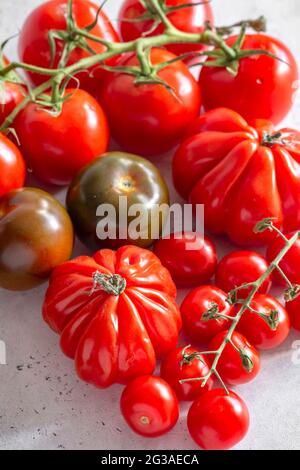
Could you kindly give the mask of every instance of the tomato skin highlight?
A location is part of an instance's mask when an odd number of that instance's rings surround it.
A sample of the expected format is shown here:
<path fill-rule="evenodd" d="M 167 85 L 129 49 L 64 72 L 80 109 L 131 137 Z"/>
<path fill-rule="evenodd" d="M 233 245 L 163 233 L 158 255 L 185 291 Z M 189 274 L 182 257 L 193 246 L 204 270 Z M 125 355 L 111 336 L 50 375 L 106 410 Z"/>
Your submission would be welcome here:
<path fill-rule="evenodd" d="M 178 399 L 182 401 L 192 401 L 205 393 L 211 389 L 213 385 L 213 380 L 211 377 L 203 388 L 201 381 L 188 381 L 184 383 L 180 383 L 181 380 L 204 377 L 209 373 L 209 364 L 204 355 L 184 361 L 184 357 L 198 352 L 196 348 L 191 347 L 185 348 L 180 347 L 170 352 L 163 360 L 161 365 L 160 374 L 163 379 L 166 380 L 176 393 Z"/>
<path fill-rule="evenodd" d="M 298 238 L 279 264 L 279 266 L 292 284 L 300 284 L 300 238 Z M 267 258 L 269 262 L 272 262 L 283 248 L 285 243 L 279 235 L 269 245 L 267 251 Z M 277 270 L 274 270 L 272 275 L 275 282 L 279 285 L 286 287 L 286 282 Z M 290 240 L 295 233 L 285 234 L 286 238 Z"/>
<path fill-rule="evenodd" d="M 210 280 L 215 271 L 217 260 L 216 248 L 210 239 L 199 234 L 194 234 L 190 232 L 176 234 L 171 234 L 169 238 L 161 239 L 154 244 L 154 251 L 161 261 L 164 266 L 169 270 L 174 281 L 178 287 L 193 287 Z M 177 240 L 176 236 L 180 236 Z M 191 245 L 189 249 L 189 244 Z"/>
<path fill-rule="evenodd" d="M 248 383 L 255 379 L 260 370 L 260 354 L 247 340 L 244 336 L 237 332 L 234 332 L 231 339 L 235 346 L 246 354 L 254 366 L 251 371 L 247 371 L 243 365 L 241 357 L 237 350 L 235 349 L 231 343 L 227 343 L 218 363 L 218 371 L 224 381 L 231 385 L 236 385 Z M 214 337 L 210 343 L 208 349 L 211 351 L 218 350 L 225 339 L 228 331 L 223 331 Z M 212 362 L 214 358 L 213 354 L 209 358 Z"/>
<path fill-rule="evenodd" d="M 241 49 L 263 49 L 282 60 L 262 55 L 244 58 L 239 61 L 239 69 L 236 76 L 231 75 L 225 68 L 217 67 L 205 67 L 201 69 L 199 82 L 203 91 L 203 101 L 205 110 L 221 107 L 227 107 L 239 113 L 247 120 L 264 119 L 272 121 L 274 125 L 280 123 L 292 108 L 295 91 L 295 84 L 298 79 L 298 68 L 294 57 L 288 48 L 279 40 L 264 34 L 247 34 Z M 233 46 L 237 36 L 232 36 L 226 40 L 228 45 Z"/>
<path fill-rule="evenodd" d="M 191 291 L 184 299 L 181 306 L 181 312 L 183 323 L 183 331 L 188 338 L 199 343 L 207 345 L 216 334 L 226 329 L 230 326 L 230 321 L 227 319 L 218 318 L 213 320 L 205 321 L 202 320 L 202 316 L 212 305 L 214 303 L 218 305 L 219 313 L 230 316 L 234 316 L 234 310 L 226 300 L 227 298 L 227 294 L 217 287 L 208 285 L 209 286 L 201 286 Z"/>
<path fill-rule="evenodd" d="M 24 160 L 19 150 L 15 144 L 4 135 L 5 134 L 0 133 L 0 197 L 12 190 L 21 188 L 24 184 L 26 175 L 26 169 Z"/>
<path fill-rule="evenodd" d="M 22 85 L 15 83 L 5 81 L 0 83 L 2 87 L 1 94 L 0 119 L 0 125 L 2 125 L 7 117 L 11 114 L 16 107 L 22 102 L 24 98 L 23 89 Z M 6 56 L 3 56 L 2 62 L 4 68 L 10 63 Z"/>
<path fill-rule="evenodd" d="M 237 287 L 241 286 L 243 284 L 254 282 L 264 274 L 268 267 L 268 264 L 265 258 L 256 252 L 252 251 L 247 251 L 235 251 L 225 256 L 218 265 L 216 271 L 216 285 L 226 292 L 229 292 Z M 259 293 L 268 293 L 271 287 L 271 277 L 270 277 L 264 281 L 259 290 Z M 250 293 L 251 287 L 238 290 L 238 298 L 246 298 Z"/>
<path fill-rule="evenodd" d="M 197 399 L 192 405 L 188 414 L 188 428 L 191 435 L 194 440 L 202 449 L 209 450 L 226 450 L 232 448 L 242 440 L 248 432 L 250 419 L 247 407 L 243 400 L 234 391 L 230 391 L 228 396 L 224 389 L 213 389 Z"/>
<path fill-rule="evenodd" d="M 269 313 L 273 310 L 278 310 L 279 319 L 278 317 L 279 323 L 276 330 L 272 330 L 265 320 L 260 317 L 256 314 L 248 310 L 243 314 L 237 326 L 237 331 L 244 335 L 251 344 L 257 348 L 263 350 L 267 350 L 275 348 L 282 344 L 288 336 L 290 331 L 290 320 L 287 311 L 277 299 L 271 296 L 262 294 L 256 294 L 250 306 L 261 313 Z"/>
<path fill-rule="evenodd" d="M 99 94 L 99 100 L 107 115 L 112 135 L 119 145 L 126 151 L 144 156 L 152 156 L 164 153 L 169 150 L 179 141 L 189 125 L 198 116 L 201 105 L 201 93 L 198 84 L 184 63 L 179 61 L 164 68 L 158 72 L 159 78 L 163 80 L 173 89 L 173 93 L 160 84 L 140 84 L 136 86 L 134 76 L 126 73 L 112 73 L 108 74 Z M 165 50 L 153 48 L 150 57 L 153 65 L 173 59 L 174 55 Z M 117 65 L 126 66 L 135 66 L 139 63 L 135 54 L 128 54 L 120 59 Z"/>
<path fill-rule="evenodd" d="M 130 382 L 124 390 L 121 397 L 121 411 L 126 421 L 133 431 L 145 437 L 157 437 L 167 433 L 175 426 L 179 416 L 179 404 L 175 393 L 168 383 L 159 377 L 151 376 L 141 376 Z"/>

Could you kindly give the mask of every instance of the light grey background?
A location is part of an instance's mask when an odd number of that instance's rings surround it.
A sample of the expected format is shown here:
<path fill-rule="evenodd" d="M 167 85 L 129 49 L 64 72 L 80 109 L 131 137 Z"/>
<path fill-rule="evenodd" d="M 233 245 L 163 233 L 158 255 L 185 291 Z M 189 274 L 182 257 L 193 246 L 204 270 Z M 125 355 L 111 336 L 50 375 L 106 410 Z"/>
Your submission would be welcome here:
<path fill-rule="evenodd" d="M 185 422 L 186 405 L 182 407 L 182 416 L 180 422 L 168 435 L 158 439 L 146 440 L 133 434 L 124 423 L 119 412 L 119 398 L 121 387 L 115 386 L 107 391 L 98 390 L 76 379 L 72 361 L 65 358 L 58 348 L 58 339 L 41 320 L 41 307 L 46 285 L 33 291 L 19 294 L 0 290 L 0 339 L 7 344 L 7 365 L 0 365 L 0 449 L 196 449 L 188 434 Z M 293 348 L 297 336 L 294 332 L 282 347 L 274 352 L 263 354 L 263 365 L 261 373 L 255 383 L 237 389 L 247 402 L 251 413 L 251 428 L 247 438 L 236 448 L 243 449 L 300 449 L 300 361 L 292 361 Z M 289 45 L 300 63 L 300 0 L 213 0 L 217 23 L 221 25 L 228 24 L 240 19 L 253 18 L 263 14 L 268 18 L 269 32 L 279 37 Z M 41 4 L 42 0 L 0 0 L 0 37 L 1 41 L 19 30 L 27 13 L 37 5 Z M 291 125 L 300 127 L 299 98 L 287 121 Z M 115 18 L 122 0 L 110 0 L 106 8 L 111 18 Z M 170 159 L 166 159 L 160 167 L 169 181 Z M 8 54 L 11 59 L 15 57 L 16 40 L 9 45 Z M 225 240 L 219 248 L 220 254 L 232 248 Z M 84 253 L 83 247 L 77 246 L 77 253 Z M 64 195 L 62 191 L 58 196 L 63 200 Z"/>

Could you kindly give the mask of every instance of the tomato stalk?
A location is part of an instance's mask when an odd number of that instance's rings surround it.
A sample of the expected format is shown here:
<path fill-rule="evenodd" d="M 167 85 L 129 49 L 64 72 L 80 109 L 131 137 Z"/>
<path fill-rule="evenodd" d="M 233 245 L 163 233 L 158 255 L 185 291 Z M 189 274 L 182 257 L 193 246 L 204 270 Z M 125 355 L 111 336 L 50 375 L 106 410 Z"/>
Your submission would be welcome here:
<path fill-rule="evenodd" d="M 242 285 L 230 292 L 227 300 L 231 305 L 240 304 L 239 309 L 235 317 L 230 317 L 231 325 L 222 343 L 218 349 L 214 351 L 206 351 L 193 354 L 193 357 L 204 355 L 211 355 L 215 356 L 210 369 L 205 377 L 197 377 L 183 380 L 182 383 L 190 381 L 201 381 L 204 388 L 210 378 L 215 375 L 227 393 L 229 392 L 222 378 L 218 372 L 217 366 L 227 344 L 229 343 L 233 344 L 232 337 L 240 320 L 245 312 L 250 310 L 264 319 L 271 329 L 276 330 L 278 323 L 278 312 L 274 310 L 264 313 L 259 312 L 253 309 L 251 305 L 255 296 L 268 277 L 276 270 L 282 275 L 288 286 L 285 292 L 285 297 L 288 302 L 294 299 L 300 294 L 300 286 L 292 284 L 287 277 L 282 271 L 279 265 L 282 260 L 300 236 L 300 231 L 296 232 L 291 239 L 287 239 L 279 229 L 274 226 L 272 219 L 265 219 L 256 225 L 254 232 L 262 232 L 266 230 L 276 231 L 282 237 L 285 242 L 284 247 L 268 267 L 266 271 L 255 281 L 251 283 Z M 224 315 L 218 313 L 217 306 L 212 305 L 210 309 L 204 313 L 202 318 L 206 321 L 218 318 L 224 318 Z M 251 291 L 246 299 L 239 299 L 238 291 L 246 287 L 251 287 Z M 251 366 L 243 351 L 239 351 L 243 365 L 248 371 Z M 190 358 L 186 356 L 185 360 L 188 361 Z"/>

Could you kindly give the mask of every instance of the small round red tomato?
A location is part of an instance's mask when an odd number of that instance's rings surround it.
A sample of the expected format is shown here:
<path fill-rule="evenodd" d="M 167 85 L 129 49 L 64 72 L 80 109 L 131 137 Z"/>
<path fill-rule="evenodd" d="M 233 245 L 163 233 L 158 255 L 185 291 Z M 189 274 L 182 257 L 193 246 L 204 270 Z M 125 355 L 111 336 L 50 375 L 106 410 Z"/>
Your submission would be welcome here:
<path fill-rule="evenodd" d="M 251 381 L 258 375 L 260 368 L 260 354 L 247 340 L 244 336 L 237 332 L 234 332 L 231 338 L 232 343 L 228 341 L 222 354 L 219 359 L 217 370 L 224 381 L 231 385 L 245 384 Z M 212 351 L 218 350 L 227 335 L 228 331 L 224 331 L 216 335 L 210 343 L 208 349 Z M 208 357 L 213 361 L 213 355 Z"/>
<path fill-rule="evenodd" d="M 165 238 L 161 239 L 155 244 L 154 249 L 155 254 L 159 257 L 162 263 L 169 271 L 176 285 L 180 287 L 192 287 L 200 284 L 204 282 L 209 281 L 214 274 L 217 262 L 217 256 L 215 246 L 208 238 L 201 235 L 190 232 L 180 232 L 182 233 L 171 234 L 169 238 Z"/>
<path fill-rule="evenodd" d="M 12 190 L 21 188 L 24 185 L 26 173 L 25 164 L 22 156 L 20 152 L 14 143 L 9 140 L 6 136 L 0 133 L 0 197 Z"/>
<path fill-rule="evenodd" d="M 166 0 L 163 6 L 175 9 L 167 14 L 167 17 L 176 28 L 184 32 L 198 34 L 202 34 L 206 21 L 213 25 L 213 13 L 210 4 L 204 2 L 200 5 L 198 0 L 192 0 L 188 2 L 185 0 Z M 145 8 L 139 0 L 124 0 L 119 15 L 120 30 L 123 41 L 129 41 L 140 37 L 151 30 L 149 36 L 157 35 L 163 33 L 164 29 L 163 23 L 159 22 L 157 27 L 153 28 L 154 22 L 157 18 L 137 21 L 131 21 L 136 20 L 145 14 Z M 207 46 L 200 44 L 171 44 L 166 46 L 169 51 L 177 55 L 183 54 L 189 52 L 196 52 L 206 50 Z M 187 4 L 186 8 L 179 8 Z M 175 7 L 179 7 L 177 11 Z"/>
<path fill-rule="evenodd" d="M 211 377 L 203 388 L 201 381 L 189 381 L 182 383 L 179 382 L 186 379 L 203 378 L 209 373 L 210 368 L 207 361 L 203 355 L 198 355 L 196 349 L 192 347 L 180 347 L 172 351 L 163 359 L 160 371 L 161 377 L 168 382 L 175 392 L 179 400 L 190 401 L 194 400 L 211 389 L 213 385 L 213 381 Z"/>
<path fill-rule="evenodd" d="M 56 39 L 56 49 L 55 58 L 52 64 L 51 50 L 49 42 L 49 35 L 50 31 L 66 31 L 67 25 L 66 26 L 67 8 L 68 0 L 50 0 L 43 3 L 31 12 L 27 18 L 21 30 L 19 38 L 19 55 L 22 61 L 37 66 L 48 68 L 53 68 L 57 67 L 62 56 L 64 45 L 62 40 Z M 103 11 L 99 12 L 99 6 L 87 0 L 73 0 L 73 18 L 76 25 L 80 28 L 84 28 L 96 21 L 96 23 L 89 33 L 99 38 L 114 42 L 118 42 L 119 38 L 111 23 Z M 79 73 L 76 76 L 80 82 L 80 87 L 92 93 L 97 91 L 99 84 L 105 73 L 101 67 L 94 67 L 91 70 Z M 67 61 L 67 65 L 71 65 L 81 60 L 90 56 L 90 52 L 78 47 L 74 47 Z M 106 50 L 105 46 L 96 41 L 86 40 L 87 46 L 93 49 L 98 55 Z M 50 77 L 30 72 L 28 73 L 33 83 L 37 85 L 42 83 Z M 79 39 L 75 35 L 73 44 Z"/>
<path fill-rule="evenodd" d="M 20 102 L 24 100 L 24 95 L 22 92 L 22 86 L 19 84 L 7 81 L 3 81 L 5 82 L 1 82 L 1 93 L 0 98 L 1 96 L 0 115 L 0 127 L 4 121 L 12 112 Z M 3 67 L 8 66 L 9 62 L 6 57 L 3 57 Z"/>
<path fill-rule="evenodd" d="M 292 301 L 287 302 L 286 305 L 286 309 L 290 317 L 291 325 L 298 331 L 300 331 L 300 297 L 298 296 Z"/>
<path fill-rule="evenodd" d="M 248 409 L 245 403 L 235 392 L 231 391 L 227 394 L 224 389 L 213 389 L 197 399 L 192 405 L 189 411 L 187 420 L 189 432 L 194 440 L 202 449 L 209 450 L 226 450 L 231 448 L 240 442 L 246 435 L 248 431 L 250 419 Z"/>
<path fill-rule="evenodd" d="M 296 284 L 300 284 L 300 236 L 298 239 L 289 250 L 279 264 L 279 266 L 290 281 L 292 283 Z M 285 243 L 283 239 L 279 236 L 274 239 L 275 240 L 268 246 L 267 255 L 268 262 L 272 262 L 284 247 Z M 274 270 L 272 275 L 275 282 L 280 285 L 287 287 L 286 282 L 280 273 L 276 270 Z M 295 233 L 290 233 L 285 235 L 287 239 L 291 239 Z"/>
<path fill-rule="evenodd" d="M 186 296 L 181 306 L 181 311 L 184 331 L 187 337 L 200 343 L 208 344 L 209 342 L 215 335 L 229 327 L 230 321 L 225 318 L 212 319 L 207 321 L 202 318 L 204 313 L 211 309 L 217 309 L 220 314 L 228 316 L 234 316 L 234 308 L 229 305 L 225 292 L 218 288 L 213 286 L 207 285 L 195 289 Z"/>
<path fill-rule="evenodd" d="M 58 185 L 67 185 L 84 166 L 106 151 L 109 143 L 109 132 L 106 118 L 100 106 L 94 98 L 83 90 L 68 89 L 65 94 L 70 96 L 64 103 L 61 113 L 56 117 L 33 103 L 28 104 L 18 115 L 15 121 L 14 126 L 20 141 L 22 151 L 28 166 L 32 169 L 37 178 L 47 183 Z"/>
<path fill-rule="evenodd" d="M 226 292 L 228 292 L 242 285 L 254 282 L 264 274 L 268 267 L 268 263 L 264 257 L 253 251 L 235 251 L 225 256 L 220 262 L 216 271 L 216 285 Z M 271 284 L 271 277 L 268 277 L 263 283 L 259 289 L 259 293 L 266 293 L 270 290 Z M 238 293 L 238 298 L 246 298 L 249 294 L 251 290 L 251 287 L 240 289 Z"/>
<path fill-rule="evenodd" d="M 163 435 L 172 429 L 175 425 L 179 416 L 179 404 L 175 393 L 168 383 L 162 379 L 154 376 L 141 376 L 129 383 L 124 390 L 121 397 L 121 411 L 128 424 L 136 433 L 146 437 L 155 437 Z"/>
<path fill-rule="evenodd" d="M 289 49 L 279 40 L 263 34 L 246 35 L 241 49 L 255 49 L 264 50 L 275 56 L 257 55 L 241 59 L 239 63 L 239 68 L 236 77 L 225 67 L 203 67 L 200 74 L 200 83 L 203 94 L 204 107 L 207 110 L 219 107 L 226 107 L 236 111 L 249 121 L 257 119 L 265 119 L 277 124 L 287 115 L 293 104 L 293 99 L 298 78 L 298 71 L 296 61 Z M 227 44 L 233 46 L 238 37 L 234 36 L 227 39 Z"/>
<path fill-rule="evenodd" d="M 265 350 L 275 348 L 285 341 L 290 331 L 290 320 L 287 312 L 280 302 L 273 297 L 262 294 L 257 294 L 254 298 L 251 304 L 251 308 L 256 310 L 261 314 L 265 316 L 265 319 L 252 311 L 248 310 L 243 314 L 237 326 L 237 330 L 245 336 L 251 344 L 260 349 Z M 268 317 L 271 322 L 272 312 L 278 312 L 274 315 L 277 317 L 277 327 L 271 327 L 268 322 Z"/>
<path fill-rule="evenodd" d="M 187 128 L 199 113 L 201 104 L 201 95 L 199 86 L 187 67 L 183 62 L 179 61 L 166 66 L 158 72 L 158 77 L 165 82 L 170 89 L 161 84 L 135 84 L 136 77 L 127 73 L 113 73 L 109 74 L 101 87 L 100 94 L 100 101 L 103 106 L 108 118 L 112 134 L 118 143 L 127 151 L 145 156 L 160 154 L 170 149 L 180 140 Z M 151 49 L 150 59 L 153 65 L 159 64 L 174 59 L 174 55 L 164 49 Z M 129 67 L 140 65 L 135 53 L 123 57 L 117 65 Z"/>

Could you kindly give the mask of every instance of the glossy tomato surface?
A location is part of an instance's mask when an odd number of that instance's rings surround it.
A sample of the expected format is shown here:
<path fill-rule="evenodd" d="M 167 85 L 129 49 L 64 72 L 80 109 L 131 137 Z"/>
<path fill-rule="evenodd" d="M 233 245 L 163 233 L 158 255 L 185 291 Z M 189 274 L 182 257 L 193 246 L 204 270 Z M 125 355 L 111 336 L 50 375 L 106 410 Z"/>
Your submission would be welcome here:
<path fill-rule="evenodd" d="M 291 324 L 297 331 L 300 331 L 300 300 L 299 296 L 292 301 L 286 303 L 286 309 L 288 313 L 290 318 Z"/>
<path fill-rule="evenodd" d="M 166 380 L 175 392 L 179 400 L 186 401 L 190 401 L 194 400 L 205 393 L 213 387 L 213 380 L 211 377 L 203 388 L 201 381 L 188 381 L 191 379 L 204 378 L 209 372 L 210 368 L 205 356 L 197 355 L 197 349 L 190 347 L 181 347 L 173 350 L 164 358 L 161 365 L 160 374 L 163 379 Z M 179 383 L 183 380 L 187 380 L 185 383 Z"/>
<path fill-rule="evenodd" d="M 73 248 L 73 229 L 71 221 L 64 207 L 48 193 L 38 189 L 26 188 L 12 191 L 0 198 L 0 286 L 10 290 L 28 290 L 44 282 L 56 266 L 70 258 Z"/>
<path fill-rule="evenodd" d="M 299 143 L 300 133 L 287 127 L 275 132 L 270 123 L 260 120 L 255 122 L 253 128 L 238 114 L 230 109 L 219 108 L 205 113 L 192 124 L 187 133 L 186 138 L 176 152 L 173 163 L 173 179 L 177 191 L 194 205 L 205 204 L 204 222 L 206 230 L 216 234 L 227 234 L 232 241 L 239 245 L 255 245 L 268 243 L 276 237 L 276 233 L 268 230 L 262 233 L 253 233 L 257 223 L 266 218 L 272 218 L 275 225 L 287 232 L 300 228 L 300 147 Z"/>
<path fill-rule="evenodd" d="M 202 449 L 209 450 L 226 450 L 232 448 L 237 444 L 246 436 L 249 426 L 249 414 L 248 409 L 245 403 L 235 392 L 231 391 L 227 395 L 224 389 L 214 389 L 197 399 L 192 405 L 188 414 L 188 428 L 191 435 L 194 440 Z"/>
<path fill-rule="evenodd" d="M 292 284 L 300 284 L 300 237 L 289 250 L 279 264 L 279 266 Z M 283 248 L 284 248 L 285 244 L 284 240 L 279 236 L 268 246 L 267 253 L 267 258 L 270 263 L 274 260 Z M 276 283 L 283 286 L 288 287 L 285 280 L 280 273 L 276 270 L 274 270 L 272 276 Z M 291 239 L 295 233 L 289 233 L 284 235 L 289 239 Z"/>
<path fill-rule="evenodd" d="M 174 146 L 180 139 L 188 126 L 199 114 L 201 103 L 201 95 L 199 86 L 185 64 L 179 61 L 165 67 L 158 73 L 158 77 L 165 82 L 170 89 L 160 84 L 135 84 L 135 76 L 122 72 L 109 74 L 101 87 L 100 100 L 108 117 L 112 135 L 124 150 L 146 156 L 161 154 Z M 151 49 L 150 59 L 153 65 L 159 64 L 174 59 L 174 55 L 164 49 Z M 129 67 L 136 66 L 140 63 L 135 55 L 131 54 L 122 58 L 118 65 Z"/>
<path fill-rule="evenodd" d="M 21 188 L 24 185 L 26 173 L 25 163 L 21 154 L 19 150 L 16 145 L 12 142 L 4 135 L 0 133 L 0 197 L 12 190 Z"/>
<path fill-rule="evenodd" d="M 238 72 L 236 77 L 225 68 L 219 67 L 203 67 L 200 74 L 200 84 L 203 91 L 203 102 L 206 110 L 221 107 L 227 107 L 241 114 L 246 120 L 265 119 L 272 121 L 275 125 L 281 122 L 291 109 L 298 77 L 298 68 L 294 57 L 289 49 L 279 40 L 264 34 L 246 35 L 241 50 L 248 49 L 264 50 L 277 57 L 271 57 L 264 55 L 255 55 L 240 60 Z M 228 45 L 232 46 L 238 37 L 234 36 L 227 40 Z"/>
<path fill-rule="evenodd" d="M 244 336 L 237 332 L 234 332 L 231 338 L 232 343 L 227 343 L 219 360 L 217 368 L 220 375 L 225 382 L 231 385 L 245 384 L 255 379 L 260 370 L 260 354 L 247 340 Z M 209 351 L 217 351 L 225 339 L 229 331 L 222 331 L 213 338 L 209 345 Z M 208 356 L 211 361 L 213 361 L 214 355 Z"/>
<path fill-rule="evenodd" d="M 24 91 L 19 83 L 14 83 L 10 81 L 1 81 L 1 95 L 0 118 L 0 127 L 4 123 L 5 119 L 9 116 L 16 107 L 19 104 L 23 101 L 24 97 Z M 3 56 L 1 65 L 5 66 L 9 65 L 9 60 L 4 56 Z M 1 58 L 0 61 L 1 64 Z"/>
<path fill-rule="evenodd" d="M 276 298 L 262 294 L 257 294 L 254 298 L 251 304 L 251 307 L 260 313 L 270 316 L 272 311 L 278 312 L 278 325 L 276 329 L 272 329 L 266 321 L 258 315 L 249 310 L 246 311 L 243 315 L 237 326 L 237 330 L 246 337 L 251 344 L 256 347 L 263 350 L 273 349 L 283 343 L 289 334 L 290 330 L 290 320 L 286 310 Z"/>
<path fill-rule="evenodd" d="M 163 265 L 169 270 L 174 281 L 178 287 L 193 287 L 205 282 L 209 281 L 214 274 L 217 262 L 217 256 L 215 246 L 209 238 L 202 235 L 189 232 L 171 234 L 169 238 L 163 238 L 156 242 L 154 249 L 155 254 L 159 257 Z"/>
<path fill-rule="evenodd" d="M 130 382 L 124 390 L 121 397 L 121 411 L 129 426 L 137 433 L 145 437 L 158 437 L 170 431 L 175 425 L 179 416 L 179 404 L 175 393 L 168 383 L 159 377 L 151 376 L 141 376 Z"/>
<path fill-rule="evenodd" d="M 19 56 L 22 61 L 33 65 L 45 68 L 56 68 L 61 60 L 64 45 L 64 41 L 56 39 L 56 50 L 54 62 L 52 64 L 51 50 L 48 37 L 51 31 L 66 31 L 67 6 L 68 0 L 51 0 L 43 3 L 31 12 L 27 18 L 21 30 L 19 38 Z M 114 42 L 118 42 L 119 38 L 111 23 L 103 11 L 98 12 L 99 5 L 87 0 L 73 0 L 73 18 L 76 25 L 80 28 L 84 28 L 90 25 L 97 20 L 95 26 L 89 33 L 99 38 Z M 88 71 L 79 73 L 76 76 L 80 83 L 80 87 L 88 91 L 93 94 L 97 89 L 101 80 L 106 73 L 99 67 L 95 67 Z M 72 51 L 66 65 L 72 65 L 82 59 L 89 57 L 90 53 L 76 46 Z M 35 85 L 41 84 L 50 77 L 35 73 L 29 72 L 29 76 Z M 99 54 L 106 50 L 105 46 L 97 42 L 93 41 L 87 40 L 87 45 Z"/>
<path fill-rule="evenodd" d="M 28 104 L 18 115 L 14 123 L 14 127 L 20 140 L 21 150 L 26 160 L 28 166 L 33 172 L 37 178 L 44 182 L 56 185 L 67 185 L 79 171 L 84 166 L 106 151 L 109 143 L 109 131 L 107 121 L 102 109 L 95 99 L 83 90 L 68 89 L 65 94 L 70 96 L 65 102 L 61 113 L 56 117 L 33 103 Z"/>
<path fill-rule="evenodd" d="M 152 236 L 159 239 L 167 214 L 160 218 L 159 214 L 155 215 L 155 205 L 169 204 L 169 193 L 168 188 L 158 169 L 147 160 L 138 156 L 121 152 L 110 152 L 93 161 L 80 172 L 71 183 L 67 196 L 67 207 L 70 214 L 77 234 L 82 241 L 91 248 L 104 247 L 116 248 L 130 243 L 144 247 L 150 246 L 153 242 Z M 145 215 L 141 220 L 135 222 L 140 213 L 136 210 L 142 210 Z"/>
<path fill-rule="evenodd" d="M 44 318 L 51 328 L 60 335 L 61 348 L 65 355 L 75 360 L 76 371 L 81 379 L 98 387 L 105 388 L 116 382 L 125 383 L 143 374 L 152 374 L 156 365 L 156 359 L 166 354 L 176 346 L 181 325 L 180 313 L 175 300 L 176 289 L 169 273 L 161 264 L 158 258 L 151 251 L 132 246 L 125 246 L 116 251 L 104 249 L 96 252 L 93 257 L 83 256 L 78 257 L 57 267 L 52 274 L 43 309 Z"/>
<path fill-rule="evenodd" d="M 216 285 L 226 292 L 229 292 L 242 285 L 255 282 L 265 273 L 268 268 L 268 263 L 265 258 L 255 251 L 235 251 L 225 256 L 218 265 L 216 271 Z M 263 283 L 259 289 L 259 293 L 267 293 L 270 289 L 272 281 L 270 276 Z M 243 289 L 239 289 L 238 294 L 238 298 L 245 298 L 251 293 L 251 287 Z"/>
<path fill-rule="evenodd" d="M 198 0 L 192 0 L 188 2 L 185 0 L 166 0 L 165 6 L 172 8 L 181 7 L 188 4 L 187 8 L 181 8 L 176 11 L 173 11 L 167 14 L 168 18 L 175 27 L 181 31 L 189 33 L 202 34 L 206 21 L 213 25 L 213 14 L 211 4 L 203 2 L 201 5 Z M 145 14 L 145 8 L 139 0 L 124 0 L 119 15 L 119 20 L 121 36 L 124 41 L 129 41 L 137 38 L 148 32 L 147 36 L 151 36 L 163 33 L 164 28 L 160 21 L 158 26 L 153 28 L 155 20 L 151 19 L 136 21 L 131 20 L 137 20 Z M 177 55 L 184 54 L 190 52 L 196 52 L 205 50 L 206 46 L 201 44 L 197 45 L 186 44 L 170 44 L 166 46 L 169 51 Z M 192 62 L 192 55 L 188 61 Z"/>
<path fill-rule="evenodd" d="M 227 301 L 227 294 L 220 289 L 214 286 L 206 285 L 208 286 L 201 286 L 191 291 L 185 298 L 181 306 L 181 311 L 183 323 L 183 330 L 187 337 L 199 343 L 208 344 L 213 337 L 218 333 L 228 328 L 230 324 L 229 320 L 221 318 L 206 321 L 202 319 L 203 314 L 208 310 L 214 306 L 218 307 L 218 311 L 223 315 L 234 316 L 234 310 Z"/>

